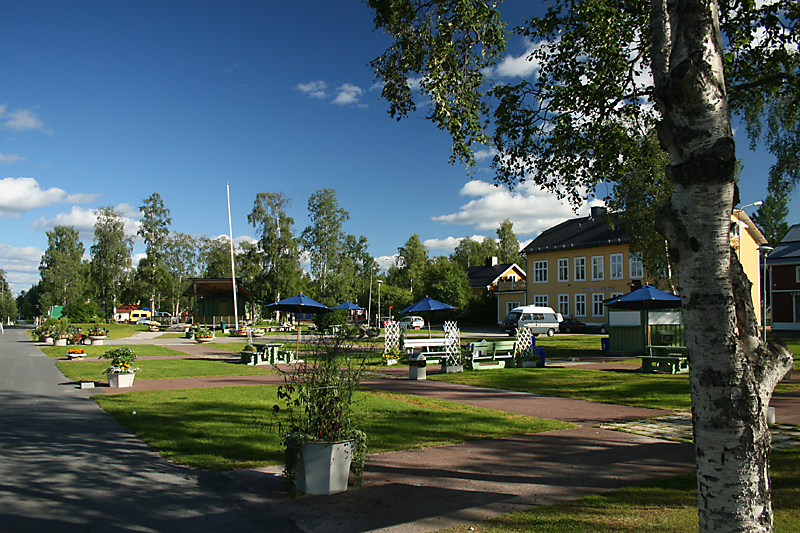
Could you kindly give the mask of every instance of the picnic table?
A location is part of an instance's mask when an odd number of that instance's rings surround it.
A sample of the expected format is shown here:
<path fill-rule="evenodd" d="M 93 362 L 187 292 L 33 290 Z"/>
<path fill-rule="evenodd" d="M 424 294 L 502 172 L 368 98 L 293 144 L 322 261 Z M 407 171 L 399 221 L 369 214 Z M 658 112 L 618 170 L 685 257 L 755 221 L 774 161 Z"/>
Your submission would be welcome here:
<path fill-rule="evenodd" d="M 282 350 L 284 343 L 266 342 L 253 342 L 253 345 L 256 349 L 256 353 L 250 354 L 245 352 L 241 353 L 242 363 L 250 365 L 288 363 L 292 363 L 296 361 L 295 352 L 290 350 Z"/>
<path fill-rule="evenodd" d="M 689 371 L 688 359 L 685 346 L 672 346 L 648 345 L 647 348 L 650 354 L 641 356 L 642 362 L 641 372 L 650 373 L 658 371 L 665 371 L 672 374 L 685 373 Z"/>

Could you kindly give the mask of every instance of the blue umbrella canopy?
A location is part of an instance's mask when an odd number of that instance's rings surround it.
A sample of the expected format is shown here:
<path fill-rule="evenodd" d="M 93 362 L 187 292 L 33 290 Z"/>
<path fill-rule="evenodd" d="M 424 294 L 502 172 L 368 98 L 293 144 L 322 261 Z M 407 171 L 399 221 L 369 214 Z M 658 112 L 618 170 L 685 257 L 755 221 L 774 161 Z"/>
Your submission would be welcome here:
<path fill-rule="evenodd" d="M 624 295 L 604 301 L 605 306 L 615 309 L 649 310 L 675 308 L 680 307 L 681 303 L 680 297 L 660 290 L 651 285 L 647 284 L 637 289 Z"/>
<path fill-rule="evenodd" d="M 430 298 L 426 296 L 426 297 L 412 305 L 400 311 L 400 313 L 407 313 L 443 310 L 457 309 L 449 304 L 446 304 Z"/>
<path fill-rule="evenodd" d="M 318 302 L 301 293 L 292 297 L 267 305 L 267 307 L 276 310 L 298 313 L 318 313 L 331 311 L 330 309 Z M 297 333 L 296 353 L 299 354 L 300 336 L 300 327 L 298 324 Z"/>
<path fill-rule="evenodd" d="M 350 302 L 350 301 L 346 301 L 342 303 L 331 308 L 332 309 L 357 310 L 363 310 L 363 308 L 357 305 Z"/>
<path fill-rule="evenodd" d="M 316 313 L 329 311 L 329 308 L 305 295 L 301 293 L 292 297 L 267 305 L 270 309 L 299 313 Z"/>

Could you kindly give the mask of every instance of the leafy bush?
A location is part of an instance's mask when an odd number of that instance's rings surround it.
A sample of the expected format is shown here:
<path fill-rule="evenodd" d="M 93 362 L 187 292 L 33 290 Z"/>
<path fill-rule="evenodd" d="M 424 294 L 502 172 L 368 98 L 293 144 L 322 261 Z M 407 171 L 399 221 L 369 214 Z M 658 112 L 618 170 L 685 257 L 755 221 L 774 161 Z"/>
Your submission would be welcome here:
<path fill-rule="evenodd" d="M 63 311 L 64 316 L 67 316 L 73 323 L 91 323 L 99 315 L 100 311 L 98 305 L 94 302 L 90 301 L 90 302 L 79 301 L 77 302 L 71 302 L 64 306 Z"/>

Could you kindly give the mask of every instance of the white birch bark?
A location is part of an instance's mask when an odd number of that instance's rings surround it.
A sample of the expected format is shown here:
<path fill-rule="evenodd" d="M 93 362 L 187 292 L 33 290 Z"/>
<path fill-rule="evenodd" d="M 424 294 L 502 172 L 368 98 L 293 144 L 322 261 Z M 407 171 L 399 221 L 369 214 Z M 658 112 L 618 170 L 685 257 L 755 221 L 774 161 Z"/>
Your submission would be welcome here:
<path fill-rule="evenodd" d="M 657 223 L 670 243 L 670 251 L 678 267 L 690 370 L 693 420 L 698 476 L 699 523 L 701 532 L 768 532 L 773 530 L 768 465 L 771 438 L 766 421 L 767 409 L 774 387 L 794 363 L 787 349 L 761 343 L 755 323 L 748 281 L 730 247 L 730 216 L 734 203 L 734 172 L 735 154 L 724 85 L 717 3 L 713 0 L 653 0 L 653 73 L 663 118 L 657 133 L 671 160 L 667 172 L 674 185 L 671 203 Z"/>

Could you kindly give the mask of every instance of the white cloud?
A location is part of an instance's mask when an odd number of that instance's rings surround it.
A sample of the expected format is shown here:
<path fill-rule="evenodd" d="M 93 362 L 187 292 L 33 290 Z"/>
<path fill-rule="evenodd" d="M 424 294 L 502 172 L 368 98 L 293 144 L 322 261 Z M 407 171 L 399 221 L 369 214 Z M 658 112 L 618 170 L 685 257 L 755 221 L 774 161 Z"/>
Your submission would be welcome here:
<path fill-rule="evenodd" d="M 323 99 L 328 97 L 327 90 L 327 84 L 320 80 L 305 83 L 297 84 L 296 89 L 312 97 L 317 98 Z"/>
<path fill-rule="evenodd" d="M 24 161 L 26 157 L 23 157 L 18 154 L 4 154 L 0 153 L 0 163 L 5 164 L 12 164 L 19 161 Z"/>
<path fill-rule="evenodd" d="M 17 131 L 34 130 L 45 131 L 44 126 L 44 122 L 39 118 L 37 113 L 32 109 L 19 109 L 12 111 L 7 111 L 7 103 L 0 106 L 0 127 Z"/>
<path fill-rule="evenodd" d="M 381 271 L 387 272 L 390 267 L 394 265 L 397 258 L 400 254 L 396 254 L 389 256 L 384 256 L 376 257 L 375 259 Z"/>
<path fill-rule="evenodd" d="M 0 242 L 0 268 L 6 272 L 6 278 L 14 295 L 18 296 L 22 290 L 27 290 L 39 281 L 39 273 L 38 269 L 43 252 L 37 248 L 31 246 L 23 247 L 13 247 Z"/>
<path fill-rule="evenodd" d="M 61 213 L 50 219 L 41 217 L 32 223 L 31 227 L 42 230 L 52 230 L 56 225 L 71 226 L 79 232 L 81 239 L 87 241 L 93 240 L 94 236 L 94 226 L 97 220 L 95 209 L 85 208 L 78 206 L 73 206 L 69 212 L 65 213 Z M 135 237 L 140 223 L 132 217 L 140 215 L 139 211 L 128 204 L 123 203 L 113 208 L 122 216 L 124 223 L 124 231 L 127 236 Z"/>
<path fill-rule="evenodd" d="M 0 217 L 18 217 L 23 213 L 33 209 L 40 208 L 60 203 L 87 203 L 96 199 L 99 194 L 82 194 L 68 195 L 63 189 L 57 188 L 41 189 L 37 181 L 32 178 L 13 178 L 9 177 L 0 180 Z"/>
<path fill-rule="evenodd" d="M 467 226 L 474 226 L 477 230 L 487 232 L 493 239 L 496 230 L 502 221 L 509 219 L 513 224 L 514 232 L 518 235 L 537 235 L 542 231 L 566 220 L 578 216 L 588 216 L 590 204 L 586 203 L 579 209 L 578 215 L 574 213 L 566 201 L 558 200 L 555 194 L 543 191 L 537 186 L 528 182 L 518 185 L 514 191 L 479 180 L 472 180 L 464 185 L 460 191 L 461 195 L 475 198 L 462 206 L 456 213 L 433 217 L 435 221 Z M 425 241 L 426 245 L 430 242 L 436 242 L 439 249 L 449 249 L 449 242 L 443 241 Z"/>
<path fill-rule="evenodd" d="M 337 95 L 332 102 L 333 103 L 339 105 L 350 105 L 357 104 L 359 96 L 363 91 L 360 87 L 347 83 L 345 83 L 336 89 Z"/>
<path fill-rule="evenodd" d="M 531 60 L 531 54 L 549 45 L 545 42 L 534 43 L 528 42 L 526 45 L 526 50 L 519 56 L 508 55 L 505 59 L 495 66 L 484 71 L 487 76 L 501 78 L 511 78 L 516 77 L 527 78 L 536 72 L 540 67 L 539 61 Z"/>

